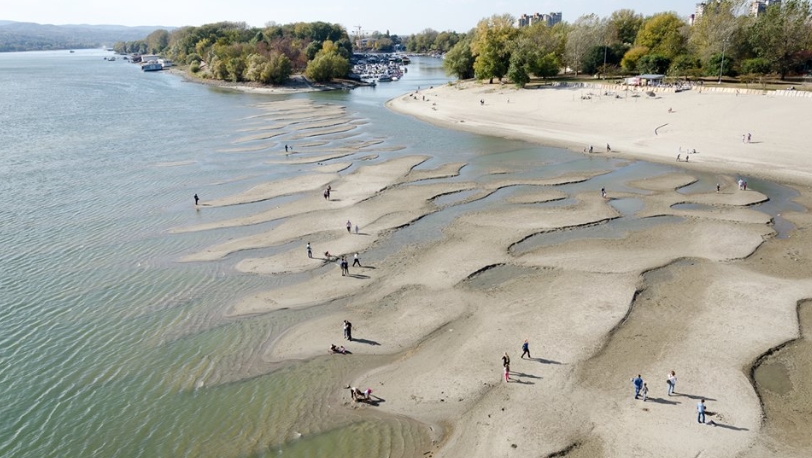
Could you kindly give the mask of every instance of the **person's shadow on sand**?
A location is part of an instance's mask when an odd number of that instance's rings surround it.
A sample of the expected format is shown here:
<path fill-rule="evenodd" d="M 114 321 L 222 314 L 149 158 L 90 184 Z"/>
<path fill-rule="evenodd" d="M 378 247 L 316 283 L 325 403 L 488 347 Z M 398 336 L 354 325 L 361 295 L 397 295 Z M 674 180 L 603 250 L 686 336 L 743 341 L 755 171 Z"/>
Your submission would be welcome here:
<path fill-rule="evenodd" d="M 671 396 L 679 396 L 686 397 L 690 399 L 699 400 L 703 399 L 707 401 L 716 401 L 716 399 L 705 396 L 701 396 L 688 394 L 680 393 L 675 393 Z"/>
<path fill-rule="evenodd" d="M 515 379 L 511 380 L 511 383 L 515 383 L 529 385 L 535 385 L 535 383 L 530 381 L 522 380 L 518 379 Z"/>
<path fill-rule="evenodd" d="M 353 278 L 360 279 L 369 279 L 370 277 L 366 275 L 358 274 L 350 274 L 349 276 Z"/>
<path fill-rule="evenodd" d="M 540 363 L 545 364 L 562 365 L 563 363 L 557 361 L 544 359 L 542 358 L 530 358 L 530 360 L 536 361 Z"/>
<path fill-rule="evenodd" d="M 677 405 L 681 404 L 680 402 L 667 400 L 667 399 L 660 398 L 648 397 L 646 402 L 651 402 L 661 404 L 673 405 Z"/>
<path fill-rule="evenodd" d="M 354 342 L 366 344 L 374 346 L 380 346 L 381 344 L 375 341 L 366 339 L 361 339 L 353 338 L 352 341 Z"/>
<path fill-rule="evenodd" d="M 745 428 L 737 427 L 730 425 L 719 423 L 712 420 L 708 422 L 707 421 L 706 425 L 727 429 L 735 431 L 749 431 L 749 429 Z"/>
<path fill-rule="evenodd" d="M 542 379 L 542 377 L 530 374 L 515 372 L 513 372 L 512 370 L 511 375 L 515 375 L 518 377 L 522 377 L 536 379 Z"/>
<path fill-rule="evenodd" d="M 386 400 L 377 396 L 373 395 L 369 395 L 371 396 L 367 399 L 362 401 L 372 406 L 379 406 L 380 403 L 386 402 Z"/>

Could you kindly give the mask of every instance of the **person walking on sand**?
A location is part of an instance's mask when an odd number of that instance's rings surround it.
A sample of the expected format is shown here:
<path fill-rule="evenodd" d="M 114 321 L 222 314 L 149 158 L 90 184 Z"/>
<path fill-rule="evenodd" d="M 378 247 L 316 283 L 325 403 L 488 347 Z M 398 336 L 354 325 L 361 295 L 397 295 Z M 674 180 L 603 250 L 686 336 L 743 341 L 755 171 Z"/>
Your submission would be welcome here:
<path fill-rule="evenodd" d="M 643 396 L 643 400 L 644 402 L 647 401 L 648 390 L 647 385 L 645 382 L 641 390 L 641 395 Z"/>
<path fill-rule="evenodd" d="M 605 188 L 602 187 L 601 190 L 601 195 L 603 199 L 604 197 L 604 200 L 607 196 L 605 189 Z"/>
<path fill-rule="evenodd" d="M 525 354 L 528 356 L 528 359 L 532 359 L 530 355 L 529 346 L 528 340 L 526 338 L 522 345 L 522 350 L 523 352 L 520 358 L 523 359 Z"/>
<path fill-rule="evenodd" d="M 285 144 L 285 149 L 286 153 L 287 153 L 289 149 L 287 144 Z"/>
<path fill-rule="evenodd" d="M 197 206 L 199 202 L 199 198 L 198 194 L 195 193 L 194 195 L 195 205 Z"/>
<path fill-rule="evenodd" d="M 698 423 L 704 424 L 706 419 L 705 416 L 705 400 L 701 399 L 699 403 L 697 405 L 697 411 L 698 415 L 697 419 Z"/>
<path fill-rule="evenodd" d="M 306 246 L 306 250 L 308 258 L 312 258 L 312 249 L 310 243 L 308 242 Z"/>
<path fill-rule="evenodd" d="M 357 264 L 358 267 L 362 267 L 359 258 L 358 253 L 355 253 L 354 256 L 354 260 L 352 265 L 354 268 Z"/>
<path fill-rule="evenodd" d="M 329 196 L 330 194 L 329 190 L 325 189 L 324 193 L 323 191 L 323 196 L 325 200 L 329 200 Z"/>
<path fill-rule="evenodd" d="M 349 219 L 346 224 L 346 228 L 348 233 L 351 233 L 352 225 L 351 221 Z"/>
<path fill-rule="evenodd" d="M 751 142 L 751 134 L 749 133 L 747 133 L 746 142 L 749 143 Z"/>
<path fill-rule="evenodd" d="M 635 394 L 634 399 L 638 399 L 639 397 L 640 392 L 644 384 L 643 380 L 640 374 L 638 374 L 637 377 L 632 378 L 631 381 L 633 383 L 634 389 Z"/>
<path fill-rule="evenodd" d="M 680 160 L 681 154 L 678 154 L 676 158 L 676 161 L 679 162 Z"/>
<path fill-rule="evenodd" d="M 668 375 L 667 379 L 668 389 L 667 393 L 669 397 L 670 396 L 675 393 L 675 387 L 677 379 L 676 374 L 675 376 L 675 371 L 672 370 Z"/>
<path fill-rule="evenodd" d="M 356 235 L 359 234 L 359 227 L 356 223 L 354 230 Z"/>
<path fill-rule="evenodd" d="M 607 153 L 612 151 L 611 150 L 611 149 L 609 144 L 607 143 L 606 147 L 606 151 Z"/>
<path fill-rule="evenodd" d="M 719 193 L 720 193 L 720 185 L 718 182 L 716 185 L 716 192 Z"/>

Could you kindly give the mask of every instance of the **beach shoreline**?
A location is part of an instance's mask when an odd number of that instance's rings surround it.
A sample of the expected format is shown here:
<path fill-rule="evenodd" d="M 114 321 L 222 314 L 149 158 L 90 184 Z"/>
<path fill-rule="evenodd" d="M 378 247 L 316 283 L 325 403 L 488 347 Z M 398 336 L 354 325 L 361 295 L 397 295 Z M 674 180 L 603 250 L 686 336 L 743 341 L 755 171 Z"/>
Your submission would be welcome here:
<path fill-rule="evenodd" d="M 628 90 L 621 85 L 579 86 L 547 86 L 531 89 L 520 89 L 502 85 L 465 81 L 402 95 L 385 102 L 389 109 L 441 127 L 530 142 L 589 154 L 589 146 L 594 147 L 591 155 L 634 158 L 652 162 L 680 165 L 688 170 L 745 175 L 783 183 L 805 186 L 812 185 L 812 161 L 807 160 L 808 145 L 802 140 L 802 133 L 812 129 L 812 120 L 803 113 L 812 106 L 812 97 L 786 97 L 762 91 L 742 91 L 730 92 L 696 87 L 684 92 L 658 91 L 653 98 L 642 89 Z M 678 153 L 682 162 L 675 160 Z"/>

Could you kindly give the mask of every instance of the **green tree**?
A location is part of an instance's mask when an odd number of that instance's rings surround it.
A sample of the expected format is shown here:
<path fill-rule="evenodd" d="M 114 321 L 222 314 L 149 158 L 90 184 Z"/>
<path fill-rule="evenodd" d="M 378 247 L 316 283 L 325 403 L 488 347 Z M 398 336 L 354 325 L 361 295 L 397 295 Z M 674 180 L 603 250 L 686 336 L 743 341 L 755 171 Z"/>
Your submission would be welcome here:
<path fill-rule="evenodd" d="M 672 61 L 668 71 L 669 74 L 673 76 L 698 76 L 701 68 L 701 64 L 699 59 L 695 55 L 683 54 L 678 56 Z"/>
<path fill-rule="evenodd" d="M 703 61 L 707 61 L 712 55 L 727 51 L 732 55 L 734 50 L 733 43 L 737 32 L 740 28 L 740 15 L 744 12 L 746 4 L 750 3 L 746 0 L 722 0 L 707 4 L 703 14 L 696 19 L 695 23 L 690 29 L 688 44 L 693 54 Z"/>
<path fill-rule="evenodd" d="M 313 60 L 316 56 L 317 53 L 321 50 L 322 46 L 322 42 L 318 41 L 311 41 L 306 48 L 306 51 L 305 51 L 308 61 Z"/>
<path fill-rule="evenodd" d="M 751 59 L 747 59 L 742 61 L 740 65 L 741 73 L 749 75 L 761 75 L 770 74 L 772 65 L 770 61 L 766 59 L 762 58 L 755 58 Z"/>
<path fill-rule="evenodd" d="M 638 32 L 642 26 L 643 22 L 643 16 L 629 9 L 622 9 L 613 12 L 608 20 L 608 25 L 613 41 L 630 46 L 635 43 Z"/>
<path fill-rule="evenodd" d="M 523 88 L 530 80 L 530 75 L 534 66 L 534 62 L 538 59 L 536 48 L 530 40 L 526 38 L 522 38 L 514 44 L 514 48 L 511 53 L 507 75 L 510 80 L 518 87 Z"/>
<path fill-rule="evenodd" d="M 636 38 L 635 45 L 645 47 L 649 49 L 651 53 L 661 55 L 670 59 L 684 52 L 686 40 L 687 26 L 681 18 L 671 11 L 666 13 L 660 13 L 646 19 Z"/>
<path fill-rule="evenodd" d="M 669 67 L 671 62 L 669 58 L 662 55 L 650 53 L 643 56 L 637 61 L 637 70 L 643 74 L 664 74 Z"/>
<path fill-rule="evenodd" d="M 812 43 L 812 35 L 810 31 L 810 19 L 812 11 L 808 0 L 786 0 L 781 3 L 769 6 L 764 14 L 758 17 L 749 34 L 749 41 L 755 51 L 757 56 L 770 62 L 773 70 L 778 73 L 783 81 L 787 74 L 804 61 L 802 51 L 809 48 Z"/>
<path fill-rule="evenodd" d="M 533 74 L 537 77 L 542 78 L 547 78 L 556 76 L 559 74 L 561 66 L 556 54 L 551 52 L 539 58 L 535 63 L 532 69 Z"/>
<path fill-rule="evenodd" d="M 624 47 L 618 43 L 612 46 L 601 45 L 592 47 L 585 55 L 582 66 L 583 71 L 588 74 L 594 74 L 603 71 L 604 61 L 608 67 L 615 67 L 619 65 L 623 56 Z"/>
<path fill-rule="evenodd" d="M 706 76 L 712 76 L 717 77 L 721 74 L 725 76 L 736 76 L 735 67 L 735 63 L 729 55 L 724 55 L 724 61 L 722 54 L 713 54 L 708 60 L 703 67 Z"/>
<path fill-rule="evenodd" d="M 474 66 L 475 76 L 479 79 L 488 79 L 491 84 L 494 78 L 502 78 L 507 72 L 510 62 L 510 42 L 517 34 L 517 29 L 513 26 L 514 18 L 506 13 L 505 15 L 495 15 L 489 18 L 481 20 L 478 24 L 471 46 L 472 53 L 476 56 Z"/>
<path fill-rule="evenodd" d="M 443 61 L 443 66 L 447 74 L 454 75 L 459 79 L 466 79 L 474 77 L 474 57 L 471 52 L 470 39 L 464 39 L 456 44 L 447 52 Z"/>
<path fill-rule="evenodd" d="M 161 53 L 168 47 L 169 39 L 169 32 L 163 29 L 159 29 L 154 31 L 147 36 L 145 40 L 147 44 L 148 52 L 156 54 Z"/>

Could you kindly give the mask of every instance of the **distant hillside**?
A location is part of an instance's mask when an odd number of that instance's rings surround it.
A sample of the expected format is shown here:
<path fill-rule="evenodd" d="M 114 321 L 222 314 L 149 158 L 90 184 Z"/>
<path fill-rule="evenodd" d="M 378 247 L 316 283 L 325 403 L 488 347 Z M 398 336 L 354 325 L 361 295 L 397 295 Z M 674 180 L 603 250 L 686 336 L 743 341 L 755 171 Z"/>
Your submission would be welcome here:
<path fill-rule="evenodd" d="M 115 25 L 57 25 L 17 22 L 0 20 L 0 52 L 42 50 L 97 48 L 103 46 L 111 46 L 116 42 L 141 40 L 157 29 L 173 30 L 175 27 L 147 26 L 130 27 Z"/>

